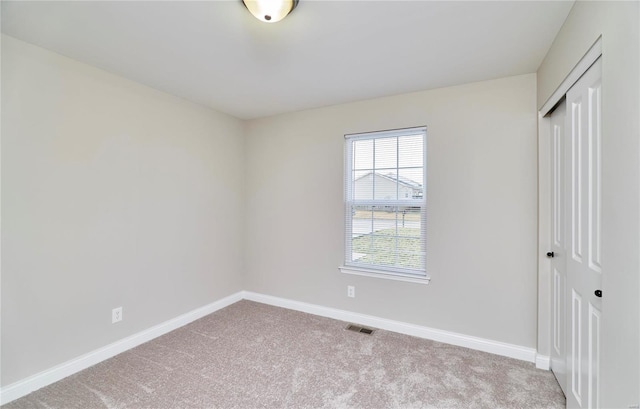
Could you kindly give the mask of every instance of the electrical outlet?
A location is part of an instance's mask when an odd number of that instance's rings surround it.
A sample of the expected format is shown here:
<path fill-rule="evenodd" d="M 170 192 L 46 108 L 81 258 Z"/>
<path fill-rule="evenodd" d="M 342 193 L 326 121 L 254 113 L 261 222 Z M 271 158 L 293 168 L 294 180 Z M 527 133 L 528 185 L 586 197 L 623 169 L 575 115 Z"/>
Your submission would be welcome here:
<path fill-rule="evenodd" d="M 121 307 L 117 307 L 119 308 L 114 308 L 112 311 L 112 323 L 116 323 L 117 322 L 122 321 L 123 315 L 123 308 Z"/>
<path fill-rule="evenodd" d="M 355 298 L 355 286 L 347 286 L 347 296 L 351 298 Z"/>

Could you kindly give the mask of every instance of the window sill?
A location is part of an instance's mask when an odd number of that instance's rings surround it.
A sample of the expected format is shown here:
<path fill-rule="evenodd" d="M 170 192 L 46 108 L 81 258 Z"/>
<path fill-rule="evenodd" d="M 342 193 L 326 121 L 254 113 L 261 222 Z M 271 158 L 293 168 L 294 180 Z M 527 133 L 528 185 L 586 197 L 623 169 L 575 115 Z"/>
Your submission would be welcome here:
<path fill-rule="evenodd" d="M 342 273 L 356 275 L 385 279 L 422 284 L 429 284 L 431 278 L 427 276 L 423 277 L 418 277 L 406 274 L 396 273 L 386 273 L 382 271 L 348 266 L 340 266 L 339 269 Z"/>

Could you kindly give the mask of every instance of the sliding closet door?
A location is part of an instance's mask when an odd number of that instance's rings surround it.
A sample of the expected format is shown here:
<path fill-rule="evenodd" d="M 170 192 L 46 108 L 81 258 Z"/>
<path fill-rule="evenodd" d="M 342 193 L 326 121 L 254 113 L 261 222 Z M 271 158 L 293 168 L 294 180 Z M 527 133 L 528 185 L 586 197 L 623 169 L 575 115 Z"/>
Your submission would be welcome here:
<path fill-rule="evenodd" d="M 602 294 L 601 289 L 601 122 L 601 58 L 575 83 L 566 95 L 566 126 L 567 150 L 564 156 L 566 161 L 565 190 L 566 227 L 567 319 L 567 406 L 571 408 L 599 408 L 600 340 Z"/>
<path fill-rule="evenodd" d="M 551 150 L 551 235 L 551 251 L 546 254 L 551 260 L 551 294 L 552 298 L 551 311 L 551 369 L 556 377 L 566 396 L 566 271 L 566 222 L 565 218 L 566 208 L 565 189 L 567 139 L 565 131 L 565 122 L 566 104 L 564 100 L 551 114 L 551 138 L 550 142 Z"/>

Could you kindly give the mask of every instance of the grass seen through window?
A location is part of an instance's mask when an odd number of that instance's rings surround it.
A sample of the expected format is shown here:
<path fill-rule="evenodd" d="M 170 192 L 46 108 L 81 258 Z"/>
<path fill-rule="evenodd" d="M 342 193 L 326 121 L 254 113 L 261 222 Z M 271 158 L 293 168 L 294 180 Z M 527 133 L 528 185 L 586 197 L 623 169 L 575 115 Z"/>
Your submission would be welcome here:
<path fill-rule="evenodd" d="M 373 231 L 367 234 L 355 235 L 352 239 L 352 250 L 354 254 L 354 262 L 369 264 L 394 266 L 406 268 L 421 268 L 421 256 L 420 229 L 416 224 L 420 222 L 420 214 L 416 212 L 398 212 L 392 211 L 388 212 L 382 211 L 370 212 L 372 211 L 357 210 L 354 216 L 354 220 L 366 220 L 376 225 L 376 221 L 393 220 L 397 226 Z M 414 227 L 401 227 L 410 224 Z"/>

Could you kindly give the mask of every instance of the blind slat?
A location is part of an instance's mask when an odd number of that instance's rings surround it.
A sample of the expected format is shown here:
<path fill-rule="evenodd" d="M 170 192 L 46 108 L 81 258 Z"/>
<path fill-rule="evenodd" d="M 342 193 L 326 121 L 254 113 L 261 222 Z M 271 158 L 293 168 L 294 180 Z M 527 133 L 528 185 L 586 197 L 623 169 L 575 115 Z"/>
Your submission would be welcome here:
<path fill-rule="evenodd" d="M 426 127 L 358 134 L 345 135 L 345 235 L 345 265 L 370 268 L 393 273 L 426 276 Z"/>

